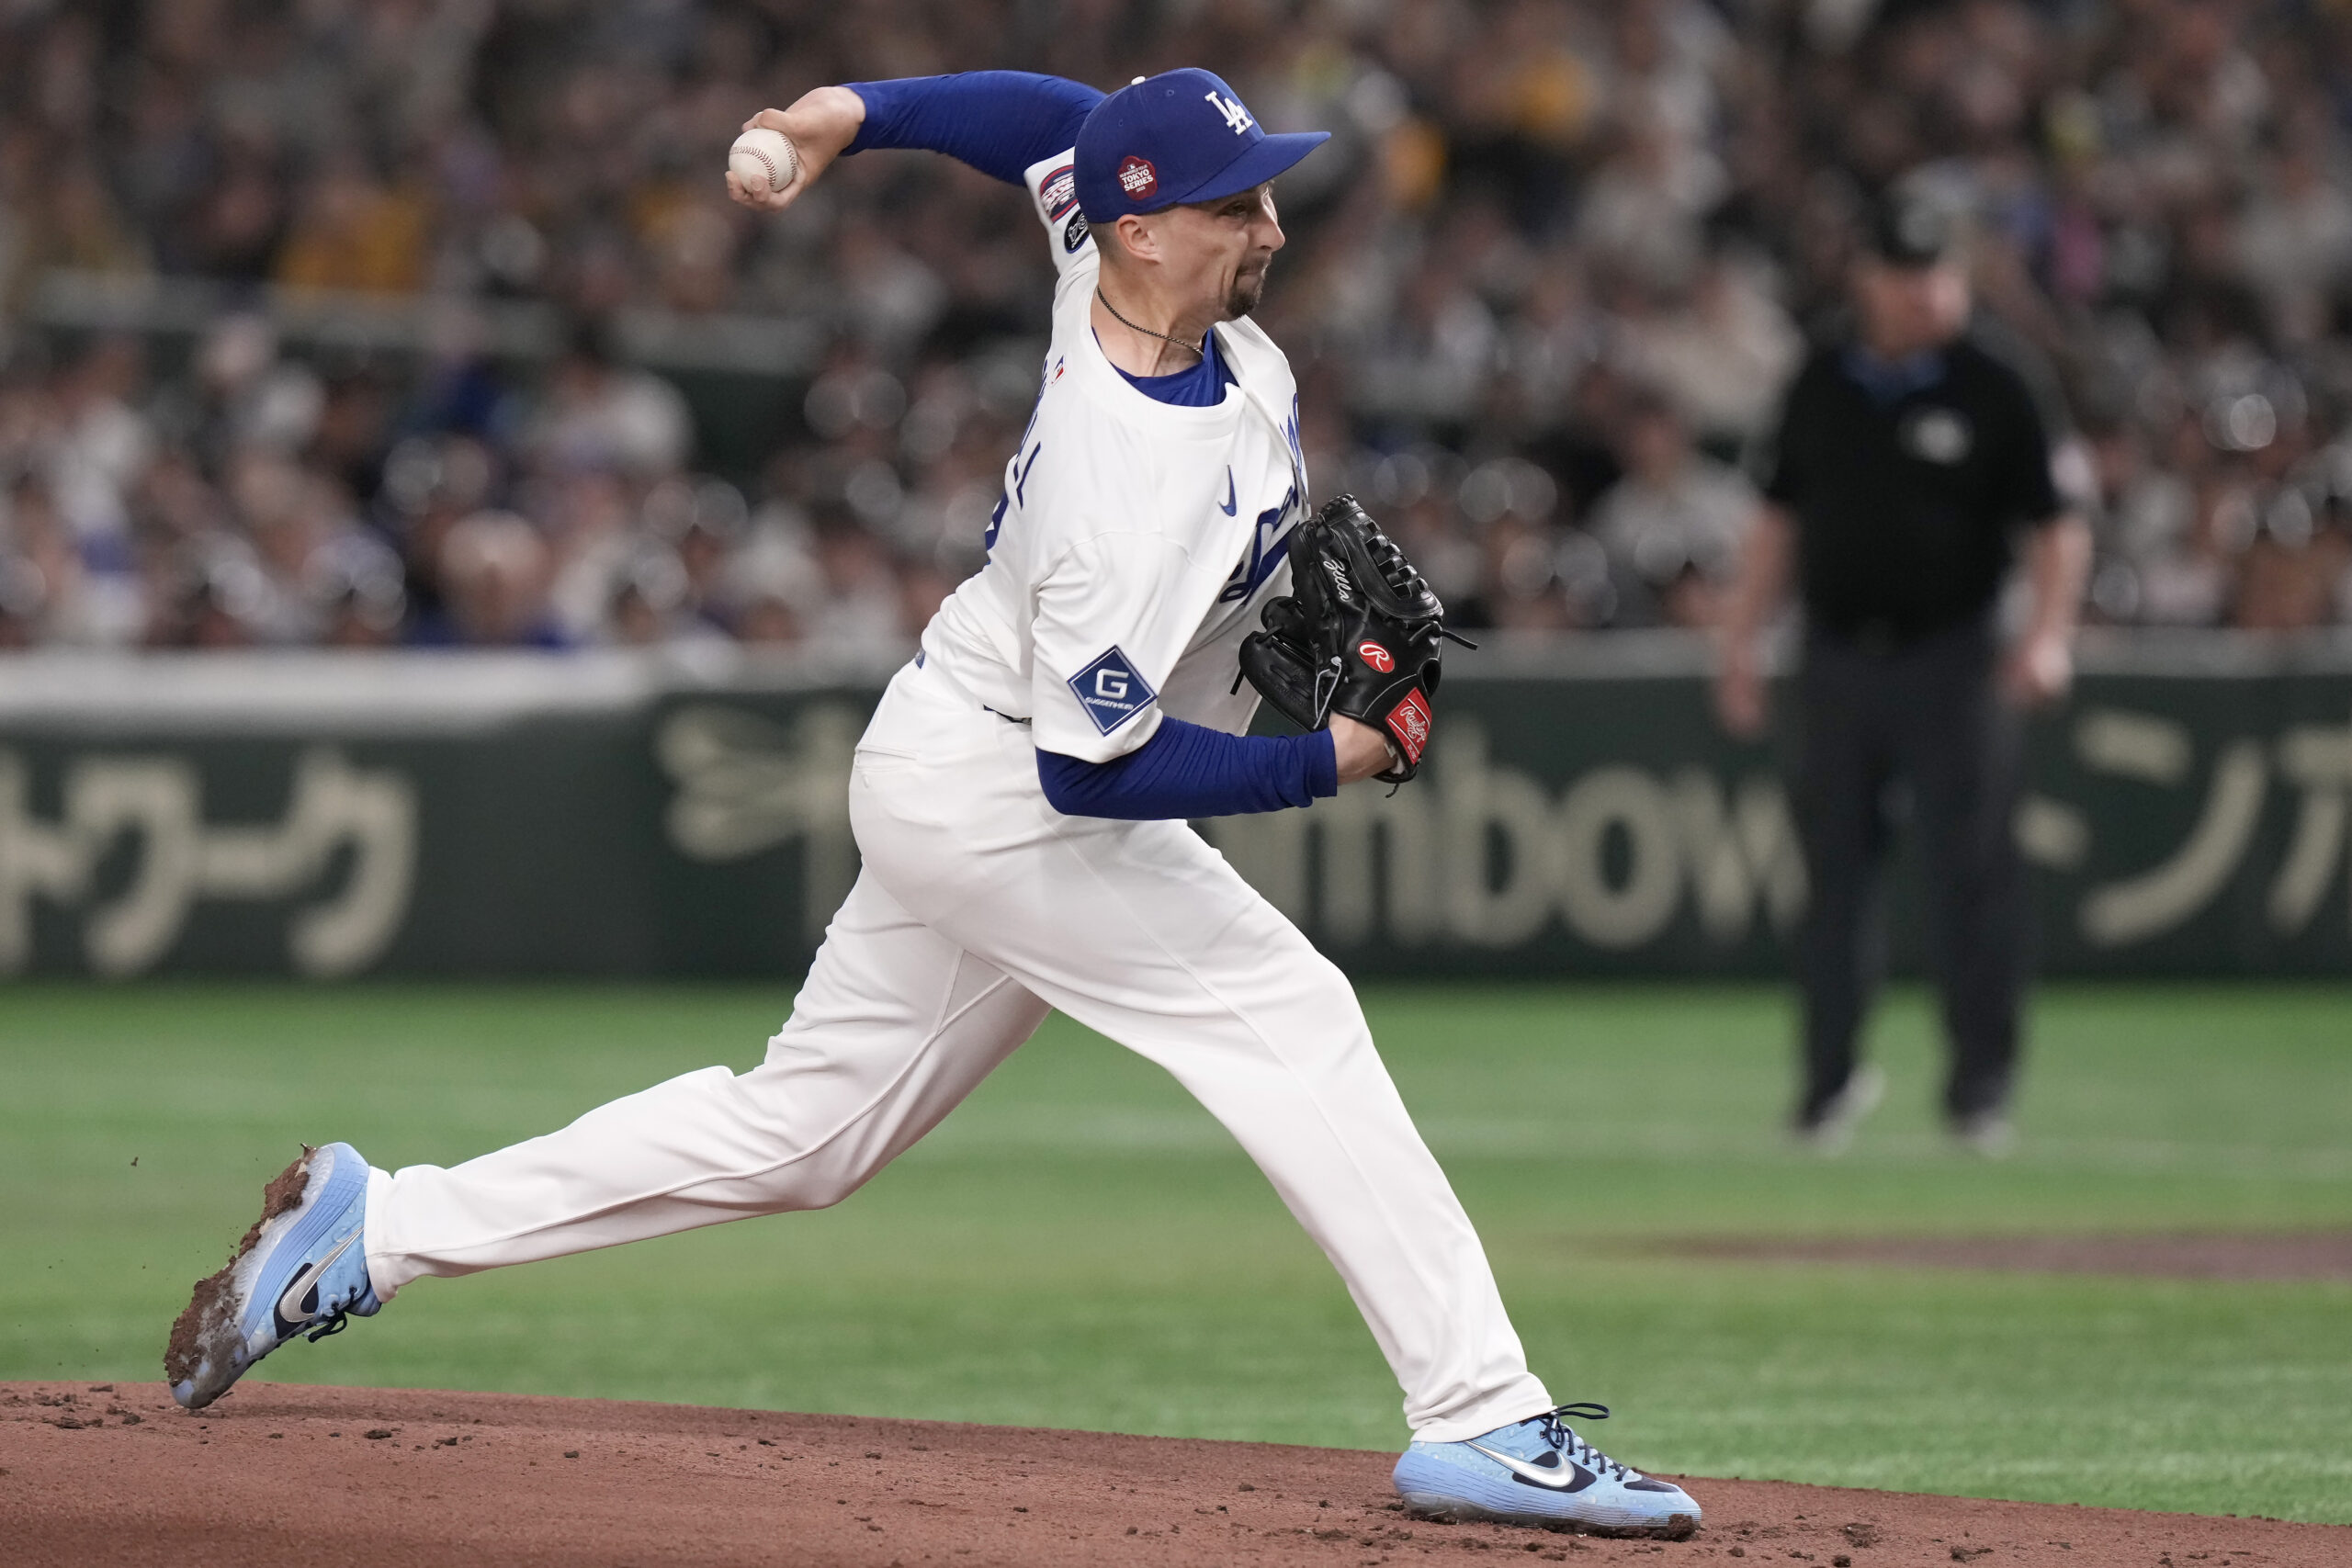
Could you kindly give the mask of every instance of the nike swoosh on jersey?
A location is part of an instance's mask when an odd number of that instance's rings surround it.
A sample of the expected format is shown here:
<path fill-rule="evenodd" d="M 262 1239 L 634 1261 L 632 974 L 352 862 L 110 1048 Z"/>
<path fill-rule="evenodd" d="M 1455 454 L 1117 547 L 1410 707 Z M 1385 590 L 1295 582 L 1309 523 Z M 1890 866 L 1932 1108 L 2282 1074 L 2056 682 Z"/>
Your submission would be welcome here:
<path fill-rule="evenodd" d="M 1547 1468 L 1486 1447 L 1475 1441 L 1467 1441 L 1464 1446 L 1505 1467 L 1521 1482 L 1546 1489 L 1565 1493 L 1575 1492 L 1591 1484 L 1595 1479 L 1591 1472 L 1560 1456 L 1554 1456 L 1558 1468 Z"/>
<path fill-rule="evenodd" d="M 1232 516 L 1237 514 L 1238 502 L 1233 473 L 1230 466 L 1228 466 L 1228 496 L 1227 501 L 1219 505 L 1225 514 Z"/>
<path fill-rule="evenodd" d="M 361 1233 L 356 1229 L 328 1254 L 307 1268 L 291 1281 L 276 1306 L 282 1332 L 300 1326 L 318 1316 L 316 1289 L 320 1278 L 358 1238 Z"/>

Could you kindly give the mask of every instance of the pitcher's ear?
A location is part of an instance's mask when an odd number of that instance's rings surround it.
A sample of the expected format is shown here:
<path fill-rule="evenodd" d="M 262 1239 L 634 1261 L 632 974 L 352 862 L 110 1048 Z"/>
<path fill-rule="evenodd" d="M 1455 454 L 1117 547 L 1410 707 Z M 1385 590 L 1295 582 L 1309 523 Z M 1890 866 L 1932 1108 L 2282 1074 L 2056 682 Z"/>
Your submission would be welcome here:
<path fill-rule="evenodd" d="M 1112 227 L 1113 244 L 1106 253 L 1115 252 L 1122 260 L 1156 263 L 1161 259 L 1158 234 L 1154 226 L 1147 220 L 1147 215 L 1126 214 L 1118 218 Z"/>

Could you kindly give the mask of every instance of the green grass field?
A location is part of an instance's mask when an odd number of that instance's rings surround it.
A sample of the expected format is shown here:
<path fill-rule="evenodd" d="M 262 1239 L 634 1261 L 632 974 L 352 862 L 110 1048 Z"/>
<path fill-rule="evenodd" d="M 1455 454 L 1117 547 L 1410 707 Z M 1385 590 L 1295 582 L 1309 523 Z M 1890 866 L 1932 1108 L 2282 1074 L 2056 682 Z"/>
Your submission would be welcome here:
<path fill-rule="evenodd" d="M 2018 1156 L 1993 1165 L 1948 1150 L 1928 1113 L 1937 1066 L 1928 1009 L 1901 995 L 1876 1031 L 1895 1092 L 1846 1159 L 1824 1164 L 1782 1147 L 1788 1004 L 1763 987 L 1376 988 L 1366 1002 L 1396 1077 L 1486 1237 L 1532 1361 L 1561 1399 L 1600 1399 L 1620 1413 L 1596 1438 L 1635 1463 L 1689 1472 L 2352 1523 L 2352 1283 L 2199 1282 L 1663 1258 L 1645 1249 L 1663 1238 L 1727 1235 L 2271 1229 L 2352 1225 L 2352 988 L 2050 988 L 2040 998 Z M 383 1315 L 325 1345 L 288 1348 L 257 1374 L 302 1382 L 511 1390 L 1384 1448 L 1402 1441 L 1396 1388 L 1335 1278 L 1220 1130 L 1155 1069 L 1058 1018 L 932 1138 L 837 1211 L 739 1224 L 599 1255 L 411 1289 Z M 751 1065 L 788 1003 L 781 988 L 15 987 L 0 992 L 0 1378 L 150 1379 L 188 1283 L 218 1264 L 299 1138 L 349 1138 L 379 1164 L 446 1163 L 557 1124 L 606 1098 L 714 1061 Z"/>

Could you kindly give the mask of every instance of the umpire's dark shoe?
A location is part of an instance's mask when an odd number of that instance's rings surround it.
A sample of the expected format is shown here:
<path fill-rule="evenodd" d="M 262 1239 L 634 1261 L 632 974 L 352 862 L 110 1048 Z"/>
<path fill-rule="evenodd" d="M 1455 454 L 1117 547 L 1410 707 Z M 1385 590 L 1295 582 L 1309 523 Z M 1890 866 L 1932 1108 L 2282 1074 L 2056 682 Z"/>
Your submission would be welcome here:
<path fill-rule="evenodd" d="M 2015 1127 L 2004 1108 L 1994 1106 L 1951 1117 L 1948 1125 L 1955 1141 L 1970 1152 L 1989 1159 L 2004 1158 L 2014 1152 L 2017 1137 Z"/>
<path fill-rule="evenodd" d="M 1837 1091 L 1807 1111 L 1802 1111 L 1792 1125 L 1792 1135 L 1800 1145 L 1815 1153 L 1830 1156 L 1843 1152 L 1850 1143 L 1855 1128 L 1880 1104 L 1884 1093 L 1884 1076 L 1877 1066 L 1867 1063 L 1857 1066 Z"/>

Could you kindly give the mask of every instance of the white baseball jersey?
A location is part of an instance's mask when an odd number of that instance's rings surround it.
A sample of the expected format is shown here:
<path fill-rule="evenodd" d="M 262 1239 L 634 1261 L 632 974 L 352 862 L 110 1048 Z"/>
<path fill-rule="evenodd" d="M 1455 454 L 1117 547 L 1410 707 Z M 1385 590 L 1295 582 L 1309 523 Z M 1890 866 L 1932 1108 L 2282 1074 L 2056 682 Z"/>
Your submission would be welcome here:
<path fill-rule="evenodd" d="M 1108 761 L 1148 741 L 1164 714 L 1234 734 L 1246 730 L 1259 699 L 1248 683 L 1233 692 L 1238 641 L 1255 628 L 1264 598 L 1287 590 L 1286 539 L 1306 505 L 1295 382 L 1284 356 L 1262 330 L 1246 320 L 1217 326 L 1220 353 L 1237 381 L 1216 407 L 1170 406 L 1137 389 L 1114 368 L 1097 342 L 1090 317 L 1101 258 L 1076 202 L 1070 153 L 1031 165 L 1023 184 L 1050 235 L 1058 272 L 1051 339 L 1035 415 L 1006 468 L 1003 496 L 988 529 L 988 564 L 944 602 L 922 637 L 923 657 L 981 704 L 1009 717 L 1031 719 L 1036 747 L 1093 761 Z"/>

